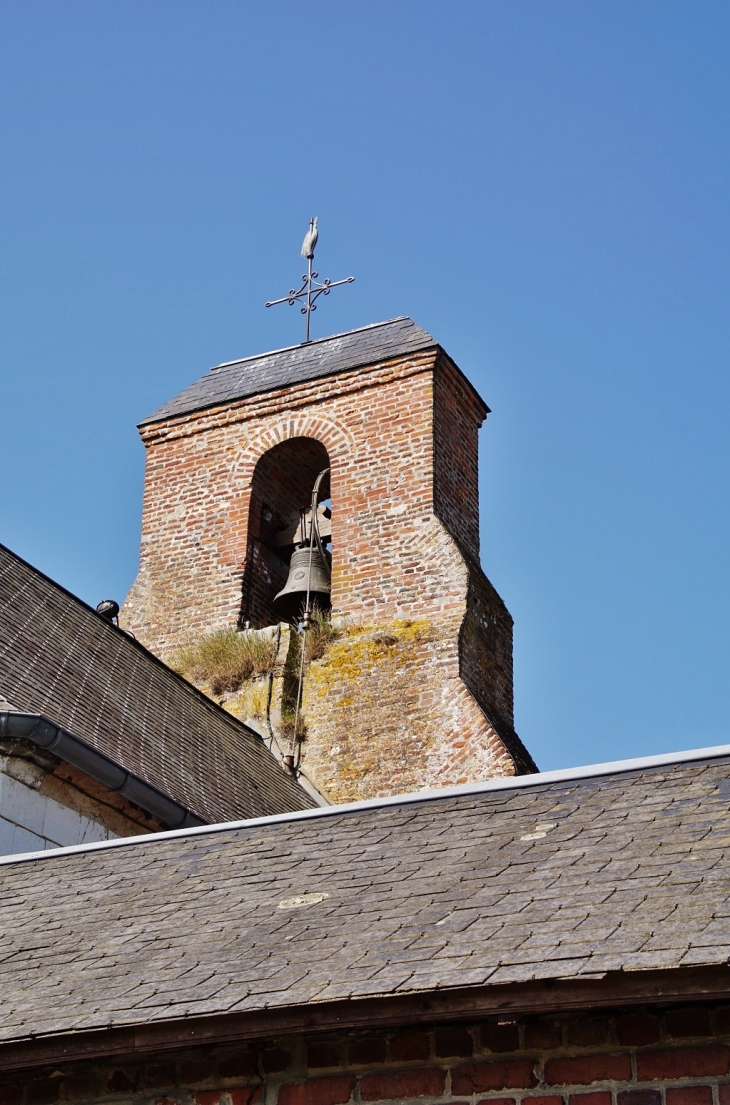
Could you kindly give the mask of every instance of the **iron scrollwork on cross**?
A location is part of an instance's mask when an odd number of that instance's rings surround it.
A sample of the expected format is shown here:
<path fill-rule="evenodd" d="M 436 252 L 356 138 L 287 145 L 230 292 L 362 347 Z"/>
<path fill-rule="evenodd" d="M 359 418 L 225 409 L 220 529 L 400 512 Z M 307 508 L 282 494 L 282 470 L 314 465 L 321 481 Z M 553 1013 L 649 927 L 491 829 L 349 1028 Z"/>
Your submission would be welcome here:
<path fill-rule="evenodd" d="M 318 282 L 319 273 L 313 270 L 314 251 L 318 240 L 317 217 L 310 220 L 310 225 L 303 243 L 301 253 L 308 261 L 308 272 L 302 276 L 302 286 L 297 290 L 291 288 L 287 296 L 265 303 L 266 308 L 285 302 L 291 305 L 298 303 L 304 304 L 300 309 L 301 313 L 305 315 L 305 343 L 310 342 L 310 321 L 311 313 L 316 310 L 316 300 L 322 295 L 328 295 L 331 289 L 340 285 L 352 283 L 356 279 L 352 276 L 336 281 L 325 278 L 322 283 Z"/>

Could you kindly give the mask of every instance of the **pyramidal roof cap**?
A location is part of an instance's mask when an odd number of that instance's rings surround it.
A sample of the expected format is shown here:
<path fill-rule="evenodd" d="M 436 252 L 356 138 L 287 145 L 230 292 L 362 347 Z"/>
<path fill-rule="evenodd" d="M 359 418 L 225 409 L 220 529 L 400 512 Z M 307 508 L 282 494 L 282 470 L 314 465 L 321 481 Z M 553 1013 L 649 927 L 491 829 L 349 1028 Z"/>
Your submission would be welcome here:
<path fill-rule="evenodd" d="M 394 319 L 314 341 L 215 366 L 202 377 L 142 421 L 140 425 L 157 422 L 295 384 L 350 370 L 380 361 L 436 347 L 436 340 L 407 316 Z"/>

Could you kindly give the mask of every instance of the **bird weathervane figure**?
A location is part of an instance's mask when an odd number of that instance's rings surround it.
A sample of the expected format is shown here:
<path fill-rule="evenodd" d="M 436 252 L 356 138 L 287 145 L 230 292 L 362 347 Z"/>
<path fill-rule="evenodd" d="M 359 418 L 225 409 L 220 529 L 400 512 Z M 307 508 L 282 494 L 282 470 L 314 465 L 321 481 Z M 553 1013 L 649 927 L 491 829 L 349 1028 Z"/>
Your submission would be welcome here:
<path fill-rule="evenodd" d="M 331 289 L 342 284 L 352 283 L 355 278 L 351 276 L 333 283 L 326 277 L 322 283 L 318 283 L 318 273 L 313 268 L 314 253 L 318 240 L 317 217 L 310 219 L 310 224 L 302 245 L 301 254 L 308 262 L 308 273 L 302 276 L 303 284 L 298 290 L 290 289 L 288 295 L 277 300 L 266 302 L 265 307 L 270 307 L 274 305 L 286 302 L 292 305 L 296 303 L 304 303 L 300 310 L 305 316 L 305 344 L 310 341 L 310 315 L 316 308 L 316 301 L 321 294 L 328 295 Z"/>

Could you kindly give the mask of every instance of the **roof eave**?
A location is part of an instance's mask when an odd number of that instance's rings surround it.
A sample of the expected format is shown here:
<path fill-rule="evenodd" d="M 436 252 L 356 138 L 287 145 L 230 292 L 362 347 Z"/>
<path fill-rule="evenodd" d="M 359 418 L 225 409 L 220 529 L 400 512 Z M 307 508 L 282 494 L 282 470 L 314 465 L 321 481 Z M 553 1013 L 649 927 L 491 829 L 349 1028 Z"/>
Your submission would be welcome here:
<path fill-rule="evenodd" d="M 125 1054 L 141 1055 L 180 1049 L 185 1046 L 214 1045 L 284 1035 L 381 1028 L 499 1016 L 516 1020 L 523 1016 L 565 1013 L 588 1009 L 641 1006 L 657 1002 L 687 1004 L 702 1001 L 727 1001 L 730 997 L 730 966 L 724 963 L 646 971 L 612 971 L 600 977 L 586 975 L 563 978 L 532 979 L 528 982 L 454 989 L 439 989 L 334 1002 L 314 1002 L 279 1008 L 264 1007 L 239 1013 L 227 1012 L 200 1017 L 176 1018 L 65 1034 L 43 1036 L 0 1044 L 0 1070 L 16 1070 L 52 1063 Z"/>
<path fill-rule="evenodd" d="M 65 762 L 77 768 L 115 793 L 119 794 L 173 828 L 180 829 L 204 826 L 210 823 L 165 792 L 147 782 L 79 737 L 59 726 L 45 715 L 12 710 L 0 712 L 0 739 L 5 737 L 29 740 L 38 747 L 53 754 Z"/>

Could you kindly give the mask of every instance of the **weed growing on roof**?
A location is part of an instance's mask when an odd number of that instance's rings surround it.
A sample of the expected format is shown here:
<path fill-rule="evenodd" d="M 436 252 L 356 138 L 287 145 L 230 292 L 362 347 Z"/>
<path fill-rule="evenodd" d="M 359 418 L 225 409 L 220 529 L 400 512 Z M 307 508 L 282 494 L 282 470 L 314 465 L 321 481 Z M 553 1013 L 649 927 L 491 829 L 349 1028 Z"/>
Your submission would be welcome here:
<path fill-rule="evenodd" d="M 171 667 L 196 685 L 208 684 L 215 695 L 239 690 L 244 682 L 254 677 L 269 674 L 273 670 L 276 653 L 276 644 L 274 638 L 253 632 L 239 632 L 234 629 L 224 629 L 202 637 L 176 652 L 169 663 Z"/>

